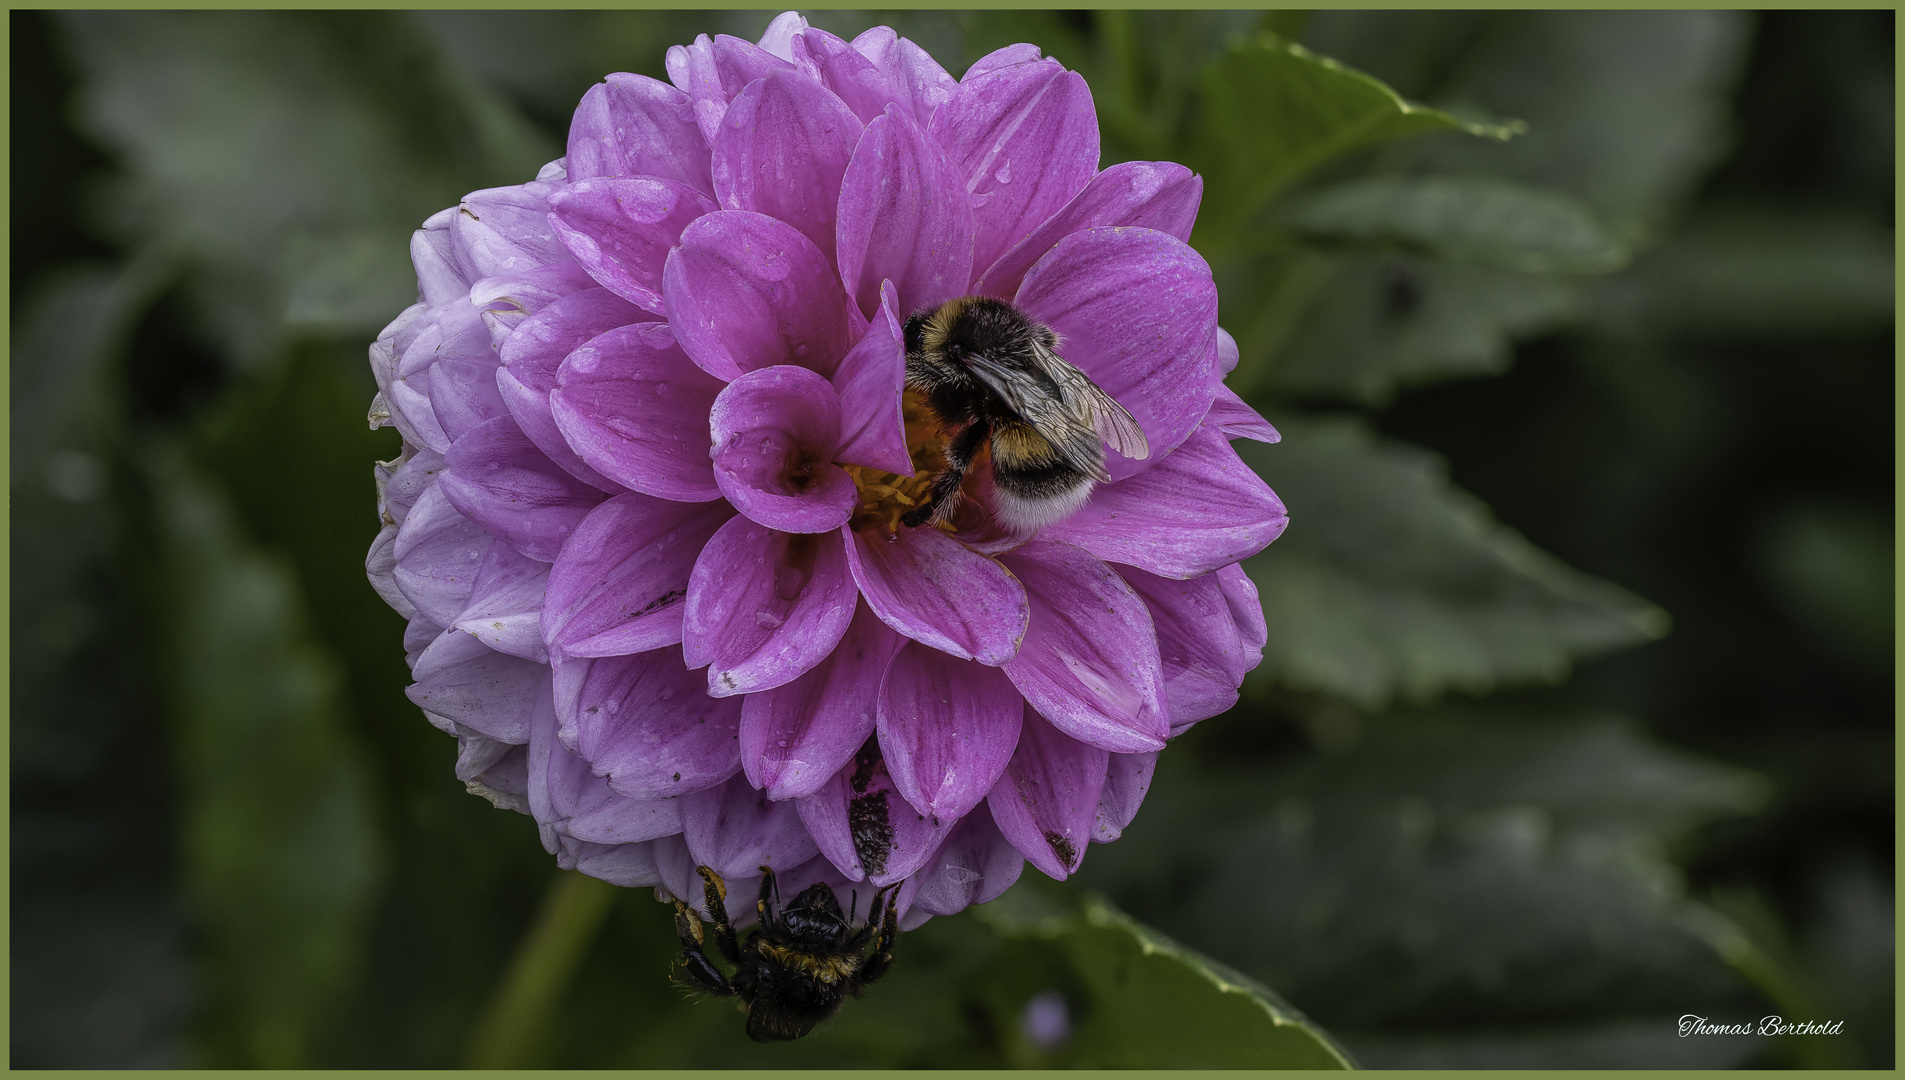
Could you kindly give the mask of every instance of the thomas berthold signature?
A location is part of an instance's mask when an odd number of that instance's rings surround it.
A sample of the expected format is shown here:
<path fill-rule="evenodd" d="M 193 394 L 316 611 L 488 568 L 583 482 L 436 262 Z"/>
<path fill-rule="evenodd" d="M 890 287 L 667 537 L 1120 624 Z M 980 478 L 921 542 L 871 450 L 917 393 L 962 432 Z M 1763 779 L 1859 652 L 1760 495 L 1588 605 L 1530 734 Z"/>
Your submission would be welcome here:
<path fill-rule="evenodd" d="M 1837 1035 L 1842 1033 L 1845 1021 L 1788 1021 L 1776 1015 L 1766 1016 L 1756 1023 L 1748 1022 L 1730 1024 L 1714 1022 L 1704 1017 L 1688 1014 L 1678 1020 L 1678 1032 L 1681 1037 L 1692 1035 L 1758 1035 L 1765 1036 L 1788 1035 Z"/>

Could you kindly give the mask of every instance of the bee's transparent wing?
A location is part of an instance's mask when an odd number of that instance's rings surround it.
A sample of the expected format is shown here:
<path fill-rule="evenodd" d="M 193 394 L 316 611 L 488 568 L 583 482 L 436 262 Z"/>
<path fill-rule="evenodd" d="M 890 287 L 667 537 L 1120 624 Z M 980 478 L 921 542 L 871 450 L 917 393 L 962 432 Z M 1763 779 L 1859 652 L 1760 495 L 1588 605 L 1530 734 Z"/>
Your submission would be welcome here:
<path fill-rule="evenodd" d="M 1100 439 L 1128 457 L 1144 459 L 1149 453 L 1146 436 L 1130 413 L 1099 388 L 1085 374 L 1050 350 L 1036 344 L 1032 350 L 1039 368 L 1038 372 L 994 363 L 976 355 L 969 360 L 969 367 L 989 388 L 1047 439 L 1071 465 L 1091 475 L 1097 482 L 1108 482 Z"/>

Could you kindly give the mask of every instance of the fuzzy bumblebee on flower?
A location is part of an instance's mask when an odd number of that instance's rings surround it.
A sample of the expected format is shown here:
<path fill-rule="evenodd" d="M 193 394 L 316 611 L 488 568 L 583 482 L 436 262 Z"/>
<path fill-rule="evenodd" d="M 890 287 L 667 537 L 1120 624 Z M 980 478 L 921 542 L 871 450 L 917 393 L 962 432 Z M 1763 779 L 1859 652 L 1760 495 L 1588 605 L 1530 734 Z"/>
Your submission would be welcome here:
<path fill-rule="evenodd" d="M 623 886 L 655 886 L 677 905 L 685 978 L 704 990 L 741 997 L 756 1038 L 796 1038 L 885 970 L 897 931 L 999 896 L 1029 862 L 1059 880 L 1132 821 L 1167 740 L 1230 707 L 1266 641 L 1262 607 L 1239 563 L 1281 533 L 1285 508 L 1228 443 L 1278 436 L 1221 382 L 1236 360 L 1206 262 L 1187 244 L 1203 184 L 1182 165 L 1133 161 L 1100 170 L 1097 120 L 1084 78 L 1027 44 L 992 52 L 955 80 L 916 44 L 881 26 L 846 42 L 785 13 L 754 43 L 720 35 L 668 50 L 669 83 L 618 73 L 589 90 L 576 110 L 564 156 L 523 185 L 475 192 L 426 221 L 411 243 L 421 296 L 370 348 L 378 388 L 370 423 L 398 428 L 403 453 L 377 470 L 382 527 L 367 559 L 372 584 L 406 618 L 412 700 L 459 743 L 457 776 L 499 805 L 532 814 L 559 864 Z M 835 891 L 863 881 L 880 892 L 864 912 L 842 909 Z M 763 925 L 741 942 L 732 928 L 758 916 Z"/>

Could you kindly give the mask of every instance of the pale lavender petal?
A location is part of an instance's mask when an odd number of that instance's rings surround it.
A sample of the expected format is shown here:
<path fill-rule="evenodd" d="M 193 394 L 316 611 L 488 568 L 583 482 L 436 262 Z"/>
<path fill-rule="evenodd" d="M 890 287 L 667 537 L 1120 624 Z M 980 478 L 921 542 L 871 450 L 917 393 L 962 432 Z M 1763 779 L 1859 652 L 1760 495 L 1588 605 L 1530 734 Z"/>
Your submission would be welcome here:
<path fill-rule="evenodd" d="M 799 229 L 831 262 L 835 244 L 835 223 L 843 175 L 864 127 L 845 103 L 820 84 L 795 71 L 777 71 L 744 89 L 730 104 L 713 144 L 712 173 L 717 198 L 722 209 L 763 213 Z"/>
<path fill-rule="evenodd" d="M 750 694 L 744 702 L 740 731 L 741 756 L 748 780 L 779 801 L 811 795 L 848 762 L 875 730 L 879 688 L 893 657 L 905 640 L 880 622 L 864 604 L 859 604 L 847 629 L 833 650 L 812 670 L 785 685 Z"/>
<path fill-rule="evenodd" d="M 1014 64 L 978 75 L 970 73 L 932 120 L 931 133 L 966 190 L 973 210 L 973 268 L 978 271 L 989 265 L 1077 195 L 1098 171 L 1099 133 L 1090 93 L 1081 75 L 1066 71 L 1056 61 Z"/>
<path fill-rule="evenodd" d="M 488 332 L 492 349 L 499 349 L 517 327 L 528 318 L 566 296 L 598 286 L 585 269 L 571 260 L 516 273 L 509 273 L 480 280 L 471 286 L 470 298 Z"/>
<path fill-rule="evenodd" d="M 838 262 L 843 282 L 863 313 L 871 317 L 879 305 L 882 280 L 891 280 L 898 294 L 898 311 L 909 313 L 964 294 L 971 274 L 973 217 L 961 178 L 950 168 L 935 145 L 905 111 L 895 106 L 869 124 L 848 166 L 839 193 Z"/>
<path fill-rule="evenodd" d="M 557 738 L 557 722 L 552 696 L 541 696 L 532 720 L 529 762 L 529 800 L 532 813 L 540 823 L 550 824 L 576 840 L 599 845 L 633 844 L 682 831 L 681 802 L 675 799 L 634 800 L 615 793 L 602 778 L 595 775 L 588 762 L 561 745 Z"/>
<path fill-rule="evenodd" d="M 611 845 L 594 844 L 577 840 L 565 840 L 558 861 L 559 868 L 573 870 L 618 886 L 627 887 L 647 887 L 661 885 L 662 879 L 654 854 L 654 843 L 630 843 Z"/>
<path fill-rule="evenodd" d="M 572 351 L 557 372 L 558 387 L 550 396 L 551 415 L 566 441 L 583 462 L 616 483 L 639 492 L 677 501 L 710 501 L 720 497 L 709 456 L 708 414 L 723 384 L 692 363 L 680 349 L 666 323 L 639 323 L 604 332 Z"/>
<path fill-rule="evenodd" d="M 412 261 L 417 273 L 421 303 L 427 308 L 434 308 L 453 301 L 467 294 L 472 279 L 466 276 L 456 264 L 450 231 L 446 228 L 420 229 L 413 232 L 410 247 Z"/>
<path fill-rule="evenodd" d="M 681 246 L 670 255 L 663 275 L 669 320 L 685 351 L 707 372 L 726 381 L 745 372 L 782 364 L 797 364 L 829 376 L 864 324 L 845 293 L 830 261 L 808 238 L 789 225 L 758 213 L 724 210 L 702 217 L 683 232 Z"/>
<path fill-rule="evenodd" d="M 586 464 L 569 445 L 556 422 L 550 404 L 550 392 L 523 385 L 507 367 L 497 370 L 496 384 L 507 409 L 526 437 L 555 464 L 574 477 L 608 494 L 618 494 L 626 489 Z"/>
<path fill-rule="evenodd" d="M 453 628 L 465 632 L 496 651 L 544 664 L 548 658 L 540 629 L 541 610 L 550 570 L 550 565 L 530 559 L 505 544 L 492 544 L 477 574 L 470 601 Z"/>
<path fill-rule="evenodd" d="M 496 740 L 516 744 L 528 742 L 530 717 L 539 693 L 548 693 L 548 666 L 496 652 L 465 632 L 449 629 L 421 654 L 413 674 L 417 681 L 405 691 L 410 700 L 423 709 Z"/>
<path fill-rule="evenodd" d="M 421 653 L 443 633 L 444 627 L 431 621 L 422 613 L 411 616 L 407 623 L 403 640 L 406 664 L 413 672 Z"/>
<path fill-rule="evenodd" d="M 1259 414 L 1228 387 L 1220 383 L 1216 387 L 1210 410 L 1204 422 L 1216 428 L 1229 438 L 1246 438 L 1265 443 L 1280 442 L 1280 434 Z"/>
<path fill-rule="evenodd" d="M 556 238 L 548 218 L 548 197 L 561 187 L 544 181 L 490 189 L 464 195 L 450 229 L 453 247 L 461 267 L 473 281 L 505 274 L 521 273 L 544 265 L 570 260 L 567 252 Z"/>
<path fill-rule="evenodd" d="M 486 329 L 480 321 L 469 324 L 457 337 L 444 340 L 437 348 L 437 360 L 431 365 L 428 391 L 432 411 L 447 436 L 453 441 L 486 422 L 506 414 L 506 408 L 496 386 L 495 373 L 499 363 Z"/>
<path fill-rule="evenodd" d="M 805 367 L 781 365 L 751 371 L 735 379 L 716 397 L 709 415 L 714 480 L 720 491 L 744 515 L 771 528 L 794 533 L 827 533 L 846 524 L 859 498 L 852 478 L 832 461 L 840 439 L 841 413 L 838 397 L 826 379 Z"/>
<path fill-rule="evenodd" d="M 565 708 L 565 695 L 558 693 L 559 737 L 573 746 L 617 792 L 634 800 L 673 797 L 716 786 L 740 770 L 737 735 L 741 702 L 737 699 L 713 699 L 704 694 L 705 676 L 682 666 L 676 649 L 661 649 L 643 654 L 564 662 L 563 670 L 584 666 L 571 708 Z"/>
<path fill-rule="evenodd" d="M 897 100 L 898 95 L 885 74 L 867 58 L 842 39 L 819 29 L 809 29 L 793 41 L 793 59 L 796 64 L 811 68 L 823 86 L 841 100 L 864 125 L 883 115 L 889 102 Z"/>
<path fill-rule="evenodd" d="M 1097 174 L 1076 197 L 1001 256 L 990 268 L 986 268 L 972 291 L 1010 300 L 1015 296 L 1026 272 L 1064 237 L 1093 227 L 1126 226 L 1156 229 L 1188 242 L 1202 192 L 1202 179 L 1183 166 L 1169 162 L 1132 161 L 1115 165 Z"/>
<path fill-rule="evenodd" d="M 380 529 L 366 557 L 366 572 L 371 584 L 380 597 L 402 617 L 408 619 L 416 614 L 416 609 L 398 586 L 395 578 L 396 560 L 394 549 L 399 526 L 395 524 L 386 524 Z"/>
<path fill-rule="evenodd" d="M 708 693 L 719 698 L 784 686 L 821 663 L 839 642 L 853 616 L 857 594 L 846 564 L 843 539 L 836 533 L 792 534 L 771 529 L 739 516 L 725 523 L 706 544 L 691 573 L 683 614 L 683 654 L 688 667 L 707 667 Z"/>
<path fill-rule="evenodd" d="M 505 416 L 488 422 L 459 439 L 446 456 L 447 468 L 437 486 L 460 512 L 524 554 L 544 562 L 554 562 L 563 542 L 585 515 L 605 498 L 604 493 L 558 468 L 525 437 L 512 419 Z"/>
<path fill-rule="evenodd" d="M 1038 869 L 1061 882 L 1078 869 L 1090 841 L 1111 754 L 1067 736 L 1028 706 L 1018 747 L 1006 771 L 989 794 L 988 804 L 1000 832 Z"/>
<path fill-rule="evenodd" d="M 1063 356 L 1130 411 L 1143 428 L 1149 442 L 1150 458 L 1136 462 L 1112 451 L 1107 467 L 1115 481 L 1145 470 L 1186 439 L 1208 411 L 1213 393 L 1217 294 L 1207 263 L 1194 250 L 1167 233 L 1141 228 L 1098 228 L 1072 234 L 1059 242 L 1026 275 L 1015 301 L 1025 312 L 1061 334 Z"/>
<path fill-rule="evenodd" d="M 584 290 L 556 301 L 522 323 L 499 350 L 500 360 L 521 384 L 546 393 L 556 388 L 558 368 L 573 350 L 603 332 L 632 323 L 651 321 L 655 317 L 603 288 Z"/>
<path fill-rule="evenodd" d="M 757 44 L 763 50 L 783 60 L 792 60 L 795 40 L 810 28 L 807 20 L 796 11 L 787 11 L 775 17 L 767 26 Z"/>
<path fill-rule="evenodd" d="M 1261 660 L 1261 653 L 1267 642 L 1267 623 L 1257 587 L 1239 563 L 1219 568 L 1215 573 L 1229 605 L 1234 624 L 1238 629 L 1241 641 L 1247 650 L 1245 664 L 1247 670 L 1254 669 Z"/>
<path fill-rule="evenodd" d="M 853 40 L 853 47 L 872 62 L 885 76 L 898 101 L 923 128 L 929 126 L 938 108 L 950 99 L 958 84 L 927 52 L 909 39 L 898 37 L 889 27 L 874 27 Z"/>
<path fill-rule="evenodd" d="M 1092 829 L 1092 840 L 1107 844 L 1118 839 L 1134 818 L 1150 785 L 1157 758 L 1157 753 L 1112 754 Z"/>
<path fill-rule="evenodd" d="M 675 180 L 710 196 L 714 193 L 708 170 L 707 148 L 689 95 L 645 76 L 617 73 L 589 89 L 578 106 L 568 134 L 568 177 L 573 181 L 602 176 L 650 175 Z"/>
<path fill-rule="evenodd" d="M 913 808 L 937 822 L 955 821 L 983 800 L 1010 760 L 1020 732 L 1025 700 L 1000 670 L 951 656 L 913 641 L 901 649 L 888 669 L 881 688 L 877 728 L 880 750 L 896 788 Z"/>
<path fill-rule="evenodd" d="M 981 807 L 968 814 L 913 879 L 918 885 L 912 899 L 916 911 L 937 915 L 954 915 L 974 904 L 985 903 L 1003 894 L 1018 878 L 1023 868 L 1024 858 L 999 831 L 988 808 Z"/>
<path fill-rule="evenodd" d="M 1132 565 L 1163 577 L 1186 578 L 1204 574 L 1256 553 L 1282 533 L 1288 516 L 1278 496 L 1240 459 L 1220 432 L 1202 428 L 1156 467 L 1134 477 L 1095 490 L 1089 502 L 1071 517 L 1044 530 L 1043 537 L 1077 545 L 1106 561 Z"/>
<path fill-rule="evenodd" d="M 935 528 L 924 527 L 916 529 L 903 528 L 891 535 L 876 531 L 849 535 L 848 559 L 855 580 L 872 610 L 894 630 L 925 645 L 961 659 L 976 659 L 991 666 L 1005 663 L 1017 652 L 1028 621 L 1026 594 L 1018 580 L 997 561 L 977 553 Z"/>
<path fill-rule="evenodd" d="M 681 503 L 630 492 L 602 503 L 577 527 L 552 568 L 542 618 L 542 631 L 550 647 L 576 657 L 627 655 L 679 644 L 682 636 L 682 612 L 692 567 L 702 548 L 734 511 L 724 503 Z"/>
<path fill-rule="evenodd" d="M 905 377 L 905 348 L 900 311 L 891 282 L 881 284 L 880 306 L 873 314 L 866 333 L 843 358 L 832 379 L 841 406 L 841 437 L 835 460 L 910 476 L 914 470 L 906 441 L 902 403 Z"/>
<path fill-rule="evenodd" d="M 1220 326 L 1217 331 L 1218 360 L 1221 371 L 1226 375 L 1235 369 L 1240 360 L 1240 350 L 1233 336 Z"/>
<path fill-rule="evenodd" d="M 426 449 L 418 449 L 391 474 L 382 489 L 383 505 L 391 520 L 400 525 L 404 523 L 411 508 L 445 467 L 442 454 Z"/>
<path fill-rule="evenodd" d="M 962 83 L 1005 67 L 1036 62 L 1041 59 L 1042 54 L 1038 45 L 1027 43 L 1018 43 L 1000 48 L 983 56 L 973 63 L 962 78 Z"/>
<path fill-rule="evenodd" d="M 917 811 L 900 796 L 880 757 L 877 746 L 869 742 L 851 763 L 836 772 L 818 792 L 797 802 L 799 814 L 823 855 L 848 878 L 855 881 L 868 880 L 878 888 L 906 879 L 928 861 L 957 822 L 954 818 L 936 821 Z"/>
<path fill-rule="evenodd" d="M 1030 620 L 1022 648 L 1003 670 L 1034 709 L 1071 737 L 1117 753 L 1160 749 L 1169 732 L 1158 643 L 1143 600 L 1109 566 L 1075 546 L 1038 540 L 1000 557 L 1023 584 L 1030 599 Z"/>
<path fill-rule="evenodd" d="M 1222 713 L 1236 704 L 1242 679 L 1249 669 L 1247 654 L 1216 573 L 1183 580 L 1158 577 L 1129 566 L 1116 569 L 1143 599 L 1152 617 L 1163 667 L 1166 702 L 1173 732 Z"/>
<path fill-rule="evenodd" d="M 683 837 L 698 865 L 704 865 L 726 878 L 760 877 L 759 868 L 764 866 L 778 870 L 793 870 L 819 853 L 794 804 L 770 801 L 764 793 L 754 789 L 738 774 L 724 784 L 681 798 Z"/>
<path fill-rule="evenodd" d="M 583 179 L 549 200 L 557 234 L 578 263 L 600 284 L 648 312 L 663 313 L 661 275 L 667 257 L 685 227 L 696 218 L 719 208 L 713 200 L 682 183 L 655 176 Z"/>
<path fill-rule="evenodd" d="M 418 612 L 440 626 L 452 625 L 467 605 L 479 568 L 494 538 L 479 525 L 457 511 L 438 484 L 429 486 L 411 509 L 393 544 L 396 563 L 392 578 Z"/>

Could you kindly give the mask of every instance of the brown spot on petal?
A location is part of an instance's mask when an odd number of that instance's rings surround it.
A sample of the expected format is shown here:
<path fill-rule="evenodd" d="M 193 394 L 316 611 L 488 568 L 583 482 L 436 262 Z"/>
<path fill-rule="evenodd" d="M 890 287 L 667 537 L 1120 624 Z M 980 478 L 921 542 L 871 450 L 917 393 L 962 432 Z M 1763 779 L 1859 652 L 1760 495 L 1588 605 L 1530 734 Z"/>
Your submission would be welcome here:
<path fill-rule="evenodd" d="M 884 872 L 888 854 L 895 848 L 887 801 L 884 793 L 876 793 L 852 799 L 848 807 L 850 831 L 855 851 L 868 875 L 876 875 Z"/>
<path fill-rule="evenodd" d="M 1048 831 L 1043 834 L 1045 840 L 1053 852 L 1068 871 L 1075 867 L 1076 849 L 1067 838 L 1056 832 Z"/>

